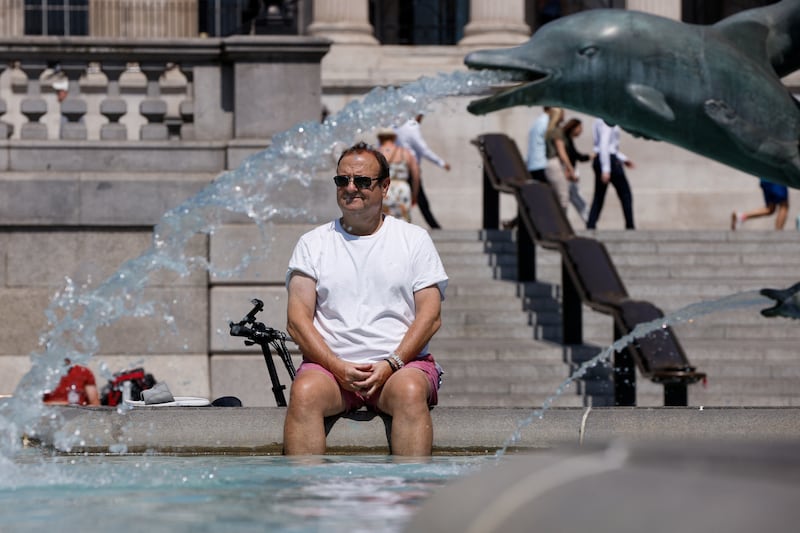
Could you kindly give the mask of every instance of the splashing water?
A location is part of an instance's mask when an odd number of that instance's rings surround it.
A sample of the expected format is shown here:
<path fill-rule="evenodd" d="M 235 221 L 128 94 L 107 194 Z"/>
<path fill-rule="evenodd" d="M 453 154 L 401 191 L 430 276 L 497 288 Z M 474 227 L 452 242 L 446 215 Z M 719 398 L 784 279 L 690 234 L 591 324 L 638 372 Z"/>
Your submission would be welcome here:
<path fill-rule="evenodd" d="M 245 214 L 259 226 L 264 248 L 269 246 L 269 222 L 279 217 L 289 220 L 308 220 L 311 206 L 285 205 L 281 202 L 283 188 L 297 183 L 307 187 L 317 171 L 330 168 L 332 154 L 353 142 L 357 136 L 378 127 L 403 121 L 427 109 L 432 102 L 448 96 L 475 95 L 488 92 L 492 86 L 509 80 L 509 75 L 485 71 L 458 72 L 423 78 L 399 88 L 378 88 L 369 93 L 359 102 L 353 102 L 321 124 L 317 122 L 303 123 L 273 137 L 270 147 L 249 157 L 236 169 L 222 174 L 197 195 L 164 214 L 155 228 L 150 247 L 140 256 L 125 263 L 110 277 L 92 290 L 76 286 L 69 278 L 65 288 L 55 295 L 46 313 L 50 330 L 40 337 L 41 353 L 31 354 L 32 368 L 19 383 L 12 398 L 0 406 L 0 462 L 7 460 L 19 449 L 23 435 L 37 435 L 37 427 L 48 413 L 40 401 L 42 392 L 55 386 L 65 370 L 63 359 L 69 357 L 75 364 L 85 364 L 98 350 L 97 332 L 100 327 L 109 325 L 124 317 L 151 316 L 161 310 L 144 298 L 144 290 L 155 273 L 166 270 L 185 276 L 196 269 L 210 269 L 206 258 L 189 256 L 186 252 L 187 243 L 195 234 L 212 234 L 231 213 Z M 49 414 L 49 424 L 58 424 L 57 415 Z M 246 267 L 247 257 L 235 270 Z"/>
<path fill-rule="evenodd" d="M 745 291 L 714 300 L 691 304 L 681 309 L 651 321 L 638 324 L 630 333 L 621 337 L 609 346 L 590 359 L 582 363 L 567 379 L 562 382 L 553 394 L 547 397 L 540 408 L 535 410 L 527 417 L 519 422 L 513 434 L 507 439 L 496 453 L 497 458 L 503 456 L 509 447 L 514 445 L 521 437 L 521 431 L 538 420 L 543 418 L 546 412 L 563 393 L 576 381 L 584 377 L 589 370 L 601 364 L 608 362 L 615 352 L 619 352 L 635 340 L 644 337 L 653 332 L 667 327 L 689 322 L 695 319 L 712 313 L 756 306 L 763 306 L 766 300 L 758 291 Z"/>

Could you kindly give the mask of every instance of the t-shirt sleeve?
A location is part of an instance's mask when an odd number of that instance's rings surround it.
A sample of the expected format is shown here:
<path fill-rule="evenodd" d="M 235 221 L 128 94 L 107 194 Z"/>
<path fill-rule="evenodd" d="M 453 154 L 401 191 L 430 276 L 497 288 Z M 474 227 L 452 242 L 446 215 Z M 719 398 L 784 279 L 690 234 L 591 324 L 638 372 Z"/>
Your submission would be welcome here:
<path fill-rule="evenodd" d="M 433 285 L 437 285 L 439 289 L 442 301 L 445 297 L 445 292 L 448 282 L 448 277 L 434 244 L 428 233 L 423 231 L 417 243 L 414 264 L 414 277 L 413 290 L 414 292 Z"/>
<path fill-rule="evenodd" d="M 309 245 L 308 239 L 308 235 L 304 235 L 297 243 L 290 258 L 287 270 L 285 282 L 287 289 L 291 277 L 294 272 L 300 272 L 316 280 L 318 278 Z"/>

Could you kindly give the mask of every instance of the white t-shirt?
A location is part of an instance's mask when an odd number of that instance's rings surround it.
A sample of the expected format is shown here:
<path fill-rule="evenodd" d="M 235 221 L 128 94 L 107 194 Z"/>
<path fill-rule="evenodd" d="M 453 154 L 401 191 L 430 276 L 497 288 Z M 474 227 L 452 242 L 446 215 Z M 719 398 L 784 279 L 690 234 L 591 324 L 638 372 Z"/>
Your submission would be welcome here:
<path fill-rule="evenodd" d="M 344 231 L 338 219 L 318 227 L 303 235 L 298 242 L 290 259 L 286 280 L 287 286 L 292 273 L 296 271 L 301 272 L 316 280 L 317 301 L 314 324 L 332 351 L 342 359 L 353 362 L 377 362 L 396 349 L 415 317 L 414 292 L 436 284 L 443 300 L 448 278 L 433 242 L 426 230 L 388 215 L 377 232 L 367 236 L 353 236 Z M 425 346 L 418 356 L 427 355 L 429 346 Z"/>

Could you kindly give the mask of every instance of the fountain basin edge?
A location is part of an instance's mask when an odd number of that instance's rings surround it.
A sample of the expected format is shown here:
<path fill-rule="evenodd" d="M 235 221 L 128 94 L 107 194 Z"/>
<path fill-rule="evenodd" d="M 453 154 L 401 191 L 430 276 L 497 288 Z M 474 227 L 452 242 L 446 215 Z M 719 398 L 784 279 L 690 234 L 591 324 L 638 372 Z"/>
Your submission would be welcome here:
<path fill-rule="evenodd" d="M 54 408 L 62 419 L 60 424 L 43 424 L 31 441 L 60 453 L 79 454 L 94 453 L 245 454 L 280 454 L 282 449 L 282 432 L 285 409 L 274 407 L 180 407 L 138 408 L 120 412 L 114 408 L 66 407 Z M 566 407 L 549 409 L 542 418 L 534 417 L 534 422 L 519 431 L 519 437 L 507 450 L 512 453 L 579 445 L 604 444 L 617 439 L 633 442 L 696 441 L 800 441 L 800 407 L 606 407 L 594 408 Z M 517 429 L 519 422 L 531 416 L 532 410 L 523 408 L 436 407 L 432 412 L 435 455 L 470 454 L 490 454 L 496 452 Z M 328 452 L 335 454 L 388 454 L 388 419 L 361 411 L 329 421 Z M 64 446 L 63 435 L 70 435 L 70 446 Z"/>

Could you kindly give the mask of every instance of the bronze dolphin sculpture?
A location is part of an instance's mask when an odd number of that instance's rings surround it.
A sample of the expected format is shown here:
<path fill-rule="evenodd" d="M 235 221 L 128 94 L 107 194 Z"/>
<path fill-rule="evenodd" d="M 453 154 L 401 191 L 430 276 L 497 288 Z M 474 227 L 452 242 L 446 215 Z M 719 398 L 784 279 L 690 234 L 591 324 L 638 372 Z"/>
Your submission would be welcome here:
<path fill-rule="evenodd" d="M 692 25 L 636 11 L 605 9 L 585 11 L 558 19 L 539 28 L 528 42 L 515 48 L 477 51 L 466 55 L 465 62 L 469 68 L 510 71 L 521 84 L 484 99 L 473 101 L 467 109 L 477 115 L 518 105 L 548 105 L 564 107 L 597 116 L 638 136 L 669 142 L 759 177 L 800 189 L 800 107 L 780 78 L 800 68 L 800 0 L 784 0 L 765 7 L 744 11 L 709 26 Z"/>

